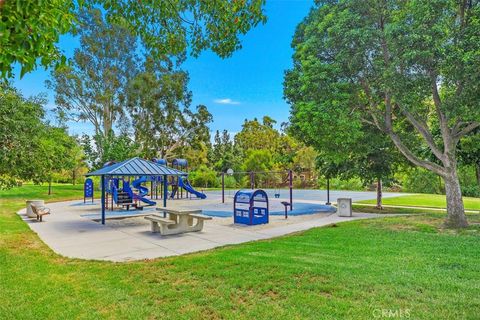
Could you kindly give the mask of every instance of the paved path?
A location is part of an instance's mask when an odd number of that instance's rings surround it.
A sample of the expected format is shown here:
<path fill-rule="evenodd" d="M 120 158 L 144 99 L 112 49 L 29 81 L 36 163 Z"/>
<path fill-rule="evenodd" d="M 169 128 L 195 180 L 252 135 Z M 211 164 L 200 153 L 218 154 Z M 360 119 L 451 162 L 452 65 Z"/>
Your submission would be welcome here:
<path fill-rule="evenodd" d="M 353 202 L 357 201 L 376 199 L 376 191 L 358 191 L 336 190 L 330 190 L 330 202 L 337 202 L 337 198 L 351 198 Z M 294 202 L 306 202 L 311 201 L 324 203 L 327 199 L 327 190 L 295 189 L 294 187 L 293 194 Z M 288 199 L 289 195 L 288 189 L 265 189 L 268 194 L 270 199 L 274 199 L 274 194 L 279 192 L 281 198 Z M 383 192 L 383 198 L 388 198 L 412 195 L 407 193 L 389 192 Z M 220 199 L 221 195 L 221 191 L 217 190 L 212 191 L 204 191 L 208 198 L 216 198 Z M 233 197 L 237 190 L 226 190 L 225 193 L 226 197 Z"/>
<path fill-rule="evenodd" d="M 41 223 L 30 220 L 24 215 L 25 209 L 19 212 L 31 228 L 52 250 L 63 256 L 74 258 L 115 261 L 119 262 L 173 256 L 200 251 L 222 246 L 270 238 L 344 221 L 378 217 L 382 215 L 360 213 L 351 218 L 339 217 L 335 214 L 331 215 L 317 215 L 308 220 L 299 220 L 298 223 L 280 224 L 267 228 L 247 227 L 230 224 L 206 223 L 203 231 L 178 235 L 166 236 L 151 233 L 148 225 L 129 223 L 132 219 L 127 219 L 104 225 L 81 215 L 91 212 L 98 212 L 99 205 L 85 205 L 80 201 L 70 201 L 48 204 L 53 214 L 45 217 L 45 222 Z"/>

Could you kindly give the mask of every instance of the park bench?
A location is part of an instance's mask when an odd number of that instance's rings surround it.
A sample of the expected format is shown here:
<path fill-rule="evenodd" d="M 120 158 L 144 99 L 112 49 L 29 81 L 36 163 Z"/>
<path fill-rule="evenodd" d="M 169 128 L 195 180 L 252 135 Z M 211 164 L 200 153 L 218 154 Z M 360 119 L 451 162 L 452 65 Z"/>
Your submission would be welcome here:
<path fill-rule="evenodd" d="M 177 223 L 175 221 L 160 217 L 155 215 L 150 215 L 152 216 L 146 216 L 145 219 L 150 221 L 151 223 L 151 229 L 152 233 L 156 233 L 167 234 L 166 229 L 167 229 L 169 225 L 173 225 Z"/>
<path fill-rule="evenodd" d="M 37 221 L 43 222 L 43 216 L 45 215 L 49 215 L 50 213 L 50 209 L 46 207 L 34 206 L 36 205 L 31 204 L 31 207 L 33 212 L 36 216 Z"/>
<path fill-rule="evenodd" d="M 285 213 L 285 219 L 289 218 L 288 217 L 288 207 L 291 207 L 291 203 L 286 201 L 282 201 L 281 204 L 284 205 Z"/>

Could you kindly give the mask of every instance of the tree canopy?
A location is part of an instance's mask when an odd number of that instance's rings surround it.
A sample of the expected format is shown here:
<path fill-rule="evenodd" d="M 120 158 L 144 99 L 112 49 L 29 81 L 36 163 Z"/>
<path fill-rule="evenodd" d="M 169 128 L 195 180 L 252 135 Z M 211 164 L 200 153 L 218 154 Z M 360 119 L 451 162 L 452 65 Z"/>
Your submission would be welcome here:
<path fill-rule="evenodd" d="M 31 180 L 35 182 L 51 182 L 52 175 L 63 170 L 70 170 L 75 167 L 79 148 L 74 138 L 68 135 L 65 128 L 53 127 L 44 121 L 45 112 L 43 106 L 46 100 L 41 97 L 25 98 L 13 88 L 3 84 L 0 91 L 0 117 L 2 125 L 0 129 L 0 188 L 10 187 L 15 184 L 16 180 Z"/>
<path fill-rule="evenodd" d="M 97 0 L 28 0 L 16 1 L 6 0 L 0 2 L 0 13 L 2 17 L 0 24 L 0 65 L 1 79 L 12 77 L 14 63 L 21 65 L 21 75 L 33 70 L 39 65 L 45 67 L 62 64 L 65 59 L 57 43 L 61 35 L 80 31 L 79 21 L 74 17 L 79 10 L 86 8 L 99 8 L 104 12 L 108 21 L 123 25 L 137 38 L 141 39 L 147 50 L 158 60 L 166 55 L 181 56 L 188 51 L 196 57 L 203 50 L 210 49 L 222 57 L 226 57 L 241 46 L 239 35 L 245 34 L 253 27 L 266 20 L 263 10 L 264 0 L 205 1 L 197 0 L 163 1 Z"/>
<path fill-rule="evenodd" d="M 480 61 L 480 3 L 467 1 L 372 1 L 349 0 L 345 1 L 319 1 L 318 5 L 298 27 L 292 45 L 295 51 L 293 69 L 287 72 L 285 78 L 285 94 L 292 107 L 291 124 L 305 142 L 318 146 L 320 141 L 328 141 L 335 147 L 349 146 L 360 135 L 364 124 L 375 127 L 389 137 L 401 153 L 413 164 L 427 169 L 439 175 L 445 180 L 448 215 L 446 225 L 462 227 L 467 225 L 457 171 L 456 151 L 459 140 L 480 125 L 480 110 L 478 106 L 480 75 L 477 67 Z M 435 160 L 418 151 L 419 149 L 428 150 Z M 435 128 L 439 128 L 439 135 L 435 135 Z M 419 141 L 425 148 L 418 148 Z"/>

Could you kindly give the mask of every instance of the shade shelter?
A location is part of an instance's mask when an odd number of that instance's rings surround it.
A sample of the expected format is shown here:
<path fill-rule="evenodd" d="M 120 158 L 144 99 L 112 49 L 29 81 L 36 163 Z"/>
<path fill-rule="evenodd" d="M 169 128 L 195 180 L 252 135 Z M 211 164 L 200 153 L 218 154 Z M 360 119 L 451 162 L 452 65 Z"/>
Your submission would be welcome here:
<path fill-rule="evenodd" d="M 167 204 L 168 176 L 184 176 L 188 174 L 176 169 L 170 168 L 152 161 L 151 161 L 136 157 L 131 159 L 110 165 L 89 173 L 85 176 L 100 176 L 102 189 L 101 195 L 102 211 L 102 219 L 101 217 L 102 224 L 105 224 L 105 178 L 124 177 L 139 177 L 143 176 L 152 177 L 163 177 L 164 189 L 163 205 L 165 208 Z"/>

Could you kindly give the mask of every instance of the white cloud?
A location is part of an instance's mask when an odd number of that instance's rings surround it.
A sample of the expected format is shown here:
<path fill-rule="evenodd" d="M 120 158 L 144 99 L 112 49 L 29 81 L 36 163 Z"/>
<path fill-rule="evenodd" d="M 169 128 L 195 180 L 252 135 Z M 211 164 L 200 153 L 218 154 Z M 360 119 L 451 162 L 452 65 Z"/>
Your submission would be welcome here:
<path fill-rule="evenodd" d="M 222 99 L 215 99 L 214 102 L 218 104 L 233 105 L 238 105 L 241 103 L 238 101 L 236 101 L 229 98 L 226 98 Z"/>

